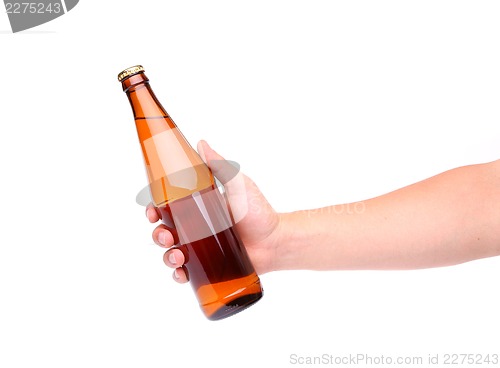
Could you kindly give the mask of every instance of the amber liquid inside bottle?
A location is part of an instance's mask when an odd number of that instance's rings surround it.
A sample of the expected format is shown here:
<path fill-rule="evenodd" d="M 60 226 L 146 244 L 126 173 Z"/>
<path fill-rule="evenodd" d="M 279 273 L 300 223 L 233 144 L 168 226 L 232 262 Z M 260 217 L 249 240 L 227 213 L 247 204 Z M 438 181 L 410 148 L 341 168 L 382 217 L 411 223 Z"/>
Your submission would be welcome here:
<path fill-rule="evenodd" d="M 191 284 L 198 298 L 201 307 L 207 317 L 212 320 L 224 318 L 242 310 L 259 300 L 262 296 L 260 281 L 248 257 L 247 253 L 230 221 L 227 213 L 221 205 L 223 200 L 218 188 L 208 188 L 202 191 L 178 200 L 168 205 L 159 207 L 163 222 L 169 227 L 173 223 L 177 231 L 175 235 L 181 244 L 177 247 L 183 252 L 185 259 L 185 268 Z"/>
<path fill-rule="evenodd" d="M 223 196 L 216 186 L 212 173 L 184 137 L 156 98 L 149 85 L 149 81 L 140 68 L 138 72 L 126 76 L 121 82 L 132 106 L 150 185 L 152 200 L 159 210 L 163 221 L 167 227 L 171 228 L 178 248 L 183 252 L 186 260 L 184 266 L 201 308 L 208 319 L 217 320 L 233 315 L 241 311 L 259 300 L 263 294 L 259 278 L 255 272 L 247 253 L 238 236 Z"/>

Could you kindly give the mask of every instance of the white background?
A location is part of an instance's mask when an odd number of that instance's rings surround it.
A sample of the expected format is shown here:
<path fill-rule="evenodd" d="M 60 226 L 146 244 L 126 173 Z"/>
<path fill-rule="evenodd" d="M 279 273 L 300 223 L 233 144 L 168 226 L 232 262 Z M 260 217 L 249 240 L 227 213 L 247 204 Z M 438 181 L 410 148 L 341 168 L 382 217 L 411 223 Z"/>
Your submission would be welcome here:
<path fill-rule="evenodd" d="M 388 356 L 457 353 L 500 353 L 500 300 L 499 296 L 500 258 L 482 260 L 454 267 L 406 272 L 282 272 L 263 275 L 264 299 L 240 315 L 218 322 L 205 321 L 189 285 L 177 285 L 162 262 L 163 251 L 149 240 L 153 227 L 133 199 L 147 181 L 130 108 L 115 75 L 135 63 L 144 65 L 157 95 L 192 144 L 203 138 L 227 158 L 239 162 L 246 173 L 256 181 L 277 211 L 290 211 L 368 199 L 457 166 L 500 159 L 500 3 L 493 1 L 210 1 L 81 1 L 72 11 L 54 21 L 19 34 L 11 34 L 6 13 L 0 13 L 0 158 L 1 169 L 0 294 L 0 367 L 222 367 L 291 366 L 290 354 L 306 355 L 363 353 Z"/>

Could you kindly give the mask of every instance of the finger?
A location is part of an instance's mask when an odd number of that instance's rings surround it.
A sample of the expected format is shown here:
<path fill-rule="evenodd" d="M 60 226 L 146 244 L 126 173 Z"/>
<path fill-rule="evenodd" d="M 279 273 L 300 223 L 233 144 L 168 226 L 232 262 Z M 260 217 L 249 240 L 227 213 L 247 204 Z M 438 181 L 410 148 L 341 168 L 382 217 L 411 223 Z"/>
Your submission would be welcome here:
<path fill-rule="evenodd" d="M 226 160 L 209 146 L 207 142 L 202 139 L 198 144 L 197 148 L 201 156 L 208 165 L 214 175 L 224 186 L 225 190 L 225 194 L 229 204 L 233 218 L 235 223 L 240 222 L 248 214 L 249 208 L 248 202 L 247 183 L 252 183 L 246 176 L 242 174 L 237 163 Z"/>
<path fill-rule="evenodd" d="M 197 144 L 197 149 L 204 162 L 209 166 L 213 173 L 221 183 L 225 184 L 235 177 L 239 173 L 240 169 L 239 165 L 235 162 L 225 160 L 225 159 L 210 147 L 206 141 L 202 140 Z"/>
<path fill-rule="evenodd" d="M 198 151 L 203 160 L 210 168 L 215 177 L 224 185 L 229 184 L 238 176 L 242 177 L 239 164 L 233 161 L 228 161 L 209 146 L 207 142 L 201 139 L 197 146 Z"/>
<path fill-rule="evenodd" d="M 155 223 L 156 222 L 161 218 L 158 209 L 151 203 L 149 203 L 146 208 L 146 216 L 151 223 Z"/>
<path fill-rule="evenodd" d="M 174 268 L 178 268 L 182 266 L 184 264 L 185 260 L 184 253 L 183 255 L 182 251 L 176 248 L 172 248 L 164 253 L 163 260 L 165 264 L 169 267 Z"/>
<path fill-rule="evenodd" d="M 205 150 L 210 148 L 207 142 L 203 140 L 200 140 L 197 145 L 197 150 L 200 156 L 205 163 L 207 163 L 207 162 L 205 154 Z"/>
<path fill-rule="evenodd" d="M 205 140 L 200 140 L 197 145 L 197 149 L 200 155 L 204 162 L 208 164 L 213 160 L 225 160 L 224 157 L 223 157 L 214 150 L 210 146 Z"/>
<path fill-rule="evenodd" d="M 186 273 L 184 268 L 182 267 L 178 268 L 176 268 L 173 273 L 173 279 L 177 282 L 182 284 L 188 282 L 189 280 Z"/>
<path fill-rule="evenodd" d="M 173 234 L 172 233 L 171 229 L 167 228 L 164 224 L 160 224 L 162 225 L 157 226 L 153 232 L 152 236 L 155 243 L 160 246 L 169 248 L 175 244 L 175 239 Z"/>

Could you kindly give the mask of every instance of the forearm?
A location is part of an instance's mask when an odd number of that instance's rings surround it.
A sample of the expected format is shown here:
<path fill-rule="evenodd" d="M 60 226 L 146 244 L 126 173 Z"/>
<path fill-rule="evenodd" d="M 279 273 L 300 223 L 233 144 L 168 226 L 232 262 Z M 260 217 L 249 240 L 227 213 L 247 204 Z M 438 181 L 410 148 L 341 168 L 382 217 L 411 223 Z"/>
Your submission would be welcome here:
<path fill-rule="evenodd" d="M 412 269 L 451 265 L 500 254 L 500 160 L 492 163 L 457 168 L 404 188 L 366 201 L 306 211 L 301 211 L 281 215 L 281 228 L 282 236 L 278 250 L 280 262 L 276 265 L 276 269 L 308 269 L 317 270 L 340 269 Z"/>

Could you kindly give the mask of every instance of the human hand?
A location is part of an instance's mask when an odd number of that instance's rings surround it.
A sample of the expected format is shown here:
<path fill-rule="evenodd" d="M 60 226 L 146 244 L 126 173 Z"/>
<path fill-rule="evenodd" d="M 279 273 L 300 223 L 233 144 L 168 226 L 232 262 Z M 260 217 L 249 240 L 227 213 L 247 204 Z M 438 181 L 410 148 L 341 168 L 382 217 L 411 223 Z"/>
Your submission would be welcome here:
<path fill-rule="evenodd" d="M 234 225 L 245 247 L 257 273 L 262 274 L 276 269 L 275 264 L 276 259 L 275 255 L 279 242 L 280 217 L 270 205 L 254 182 L 239 171 L 235 175 L 235 168 L 226 161 L 204 141 L 200 141 L 197 147 L 199 154 L 212 171 L 215 177 L 223 183 L 231 210 L 236 223 Z M 174 247 L 174 235 L 175 229 L 170 228 L 164 224 L 160 224 L 154 230 L 152 235 L 155 243 L 167 249 L 163 258 L 166 265 L 174 269 L 173 277 L 177 282 L 182 283 L 189 281 L 184 268 L 185 259 L 183 253 L 178 249 Z M 159 211 L 150 203 L 146 209 L 146 216 L 151 223 L 157 222 L 160 218 Z"/>

